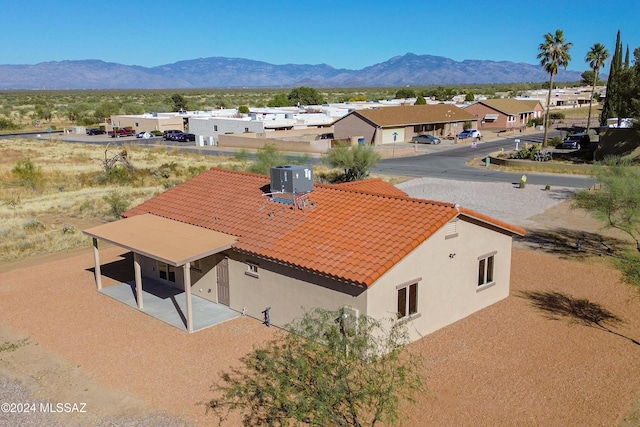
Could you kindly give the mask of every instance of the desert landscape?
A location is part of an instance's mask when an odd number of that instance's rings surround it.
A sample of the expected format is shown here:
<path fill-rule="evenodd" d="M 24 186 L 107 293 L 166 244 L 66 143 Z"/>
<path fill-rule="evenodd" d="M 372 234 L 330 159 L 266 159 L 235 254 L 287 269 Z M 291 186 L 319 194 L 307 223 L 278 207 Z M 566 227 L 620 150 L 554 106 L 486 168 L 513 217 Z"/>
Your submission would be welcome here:
<path fill-rule="evenodd" d="M 624 236 L 602 230 L 600 224 L 584 212 L 571 210 L 571 200 L 558 201 L 522 221 L 529 234 L 514 242 L 510 297 L 410 345 L 424 356 L 427 392 L 402 408 L 402 426 L 513 426 L 632 426 L 640 424 L 640 296 L 637 289 L 623 282 L 621 274 L 607 262 L 607 249 L 625 244 Z M 204 409 L 219 375 L 250 350 L 281 331 L 252 318 L 241 317 L 189 335 L 97 292 L 93 274 L 93 255 L 88 244 L 59 250 L 52 254 L 33 254 L 0 263 L 0 403 L 36 403 L 36 410 L 28 413 L 0 412 L 0 425 L 192 426 L 217 424 L 217 420 Z M 101 250 L 103 285 L 108 286 L 133 275 L 129 254 L 116 246 Z M 63 217 L 48 210 L 31 215 L 45 224 L 47 229 L 77 220 L 90 224 L 90 217 L 74 217 L 79 210 Z M 42 412 L 39 403 L 79 404 L 77 411 Z M 583 249 L 576 251 L 575 237 L 586 237 Z M 223 425 L 240 425 L 237 419 Z M 57 222 L 47 223 L 47 218 L 55 218 Z M 526 191 L 541 191 L 532 186 Z"/>

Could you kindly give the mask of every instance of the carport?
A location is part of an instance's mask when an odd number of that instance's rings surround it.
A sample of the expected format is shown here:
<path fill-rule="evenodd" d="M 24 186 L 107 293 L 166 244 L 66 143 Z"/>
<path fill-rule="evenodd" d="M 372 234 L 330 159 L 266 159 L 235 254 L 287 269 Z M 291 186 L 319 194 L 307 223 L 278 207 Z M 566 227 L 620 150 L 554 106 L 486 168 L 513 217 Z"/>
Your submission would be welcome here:
<path fill-rule="evenodd" d="M 197 226 L 149 214 L 143 214 L 105 224 L 84 230 L 85 234 L 92 237 L 93 241 L 96 286 L 98 291 L 102 291 L 102 285 L 98 241 L 102 240 L 127 249 L 133 252 L 135 288 L 134 296 L 139 310 L 144 311 L 144 297 L 140 260 L 141 255 L 160 261 L 177 268 L 182 268 L 184 284 L 186 328 L 188 332 L 193 332 L 194 328 L 193 319 L 193 308 L 191 290 L 191 262 L 229 249 L 238 239 L 234 236 Z M 160 281 L 152 279 L 144 279 L 152 286 L 157 285 Z M 179 305 L 175 304 L 177 310 Z"/>

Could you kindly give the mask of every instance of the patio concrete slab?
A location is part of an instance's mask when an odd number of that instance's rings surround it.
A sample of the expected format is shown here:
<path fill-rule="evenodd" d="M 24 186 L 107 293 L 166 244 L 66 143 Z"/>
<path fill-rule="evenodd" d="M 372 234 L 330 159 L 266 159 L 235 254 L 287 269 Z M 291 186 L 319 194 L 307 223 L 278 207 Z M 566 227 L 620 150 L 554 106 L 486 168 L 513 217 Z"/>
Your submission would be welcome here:
<path fill-rule="evenodd" d="M 171 285 L 144 277 L 143 282 L 143 307 L 141 311 L 155 318 L 184 331 L 187 331 L 186 306 L 185 292 Z M 192 303 L 193 331 L 198 331 L 240 316 L 239 313 L 223 305 L 209 301 L 198 296 L 192 295 Z M 137 309 L 137 298 L 135 286 L 135 282 L 129 282 L 102 288 L 100 292 L 132 307 Z"/>

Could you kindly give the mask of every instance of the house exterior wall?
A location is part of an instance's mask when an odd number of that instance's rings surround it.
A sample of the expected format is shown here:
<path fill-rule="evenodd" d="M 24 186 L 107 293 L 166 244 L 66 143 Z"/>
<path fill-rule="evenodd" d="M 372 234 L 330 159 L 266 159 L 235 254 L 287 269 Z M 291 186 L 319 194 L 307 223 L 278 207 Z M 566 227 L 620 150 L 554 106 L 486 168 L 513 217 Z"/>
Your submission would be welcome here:
<path fill-rule="evenodd" d="M 199 136 L 210 137 L 217 139 L 219 135 L 228 134 L 241 134 L 246 132 L 257 133 L 265 131 L 264 122 L 257 120 L 251 120 L 248 118 L 221 118 L 213 117 L 199 118 L 191 117 L 189 124 L 189 131 Z"/>
<path fill-rule="evenodd" d="M 374 136 L 381 138 L 381 136 L 375 135 L 376 127 L 361 118 L 355 114 L 351 114 L 334 123 L 334 139 L 348 139 L 359 136 L 364 137 L 367 144 L 375 144 Z"/>
<path fill-rule="evenodd" d="M 349 305 L 362 313 L 378 319 L 394 318 L 398 311 L 398 287 L 418 282 L 417 314 L 407 319 L 412 341 L 446 326 L 509 296 L 512 237 L 464 218 L 458 218 L 443 227 L 405 257 L 366 290 L 285 266 L 232 251 L 214 255 L 200 260 L 200 269 L 191 268 L 193 294 L 217 303 L 217 264 L 223 257 L 228 257 L 229 281 L 229 307 L 257 319 L 264 319 L 264 309 L 270 307 L 270 320 L 273 325 L 282 326 L 303 315 L 306 310 L 318 307 L 333 310 Z M 478 287 L 478 270 L 479 258 L 493 253 L 495 263 L 493 283 Z M 156 260 L 140 257 L 143 276 L 159 280 Z M 177 267 L 175 286 L 184 290 L 182 268 Z M 257 276 L 248 272 L 248 263 L 257 265 Z"/>
<path fill-rule="evenodd" d="M 472 223 L 460 218 L 455 224 L 457 236 L 448 238 L 448 226 L 442 228 L 403 259 L 371 286 L 367 292 L 367 313 L 374 318 L 388 318 L 395 315 L 398 310 L 397 287 L 417 281 L 418 285 L 418 294 L 417 315 L 407 319 L 412 341 L 463 318 L 508 296 L 509 288 L 511 257 L 511 237 Z M 494 284 L 478 287 L 478 257 L 495 252 Z"/>
<path fill-rule="evenodd" d="M 179 116 L 169 117 L 155 117 L 133 116 L 125 116 L 118 115 L 114 116 L 111 116 L 111 126 L 106 130 L 112 130 L 114 125 L 122 128 L 129 127 L 134 129 L 138 132 L 151 131 L 156 130 L 161 131 L 173 129 L 183 130 L 183 118 Z"/>
<path fill-rule="evenodd" d="M 396 142 L 405 142 L 405 127 L 398 127 L 396 128 L 388 128 L 382 129 L 382 139 L 381 144 L 392 144 Z M 394 138 L 394 134 L 396 134 L 396 138 Z"/>
<path fill-rule="evenodd" d="M 263 318 L 263 312 L 267 307 L 271 307 L 270 312 L 271 323 L 278 326 L 283 326 L 295 319 L 301 317 L 306 310 L 318 307 L 333 310 L 349 305 L 362 311 L 366 309 L 367 294 L 363 289 L 307 273 L 296 269 L 262 260 L 254 259 L 235 252 L 229 252 L 230 308 L 259 319 Z M 247 262 L 258 264 L 258 278 L 247 274 L 248 267 Z"/>

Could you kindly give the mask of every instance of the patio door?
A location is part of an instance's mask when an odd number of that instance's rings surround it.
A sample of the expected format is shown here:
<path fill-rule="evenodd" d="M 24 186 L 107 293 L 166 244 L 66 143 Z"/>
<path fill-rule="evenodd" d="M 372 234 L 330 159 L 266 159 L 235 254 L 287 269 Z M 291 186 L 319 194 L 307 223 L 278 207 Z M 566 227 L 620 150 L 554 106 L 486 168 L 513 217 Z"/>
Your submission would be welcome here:
<path fill-rule="evenodd" d="M 224 257 L 217 265 L 217 287 L 218 303 L 229 306 L 229 281 L 228 262 L 228 258 Z"/>

